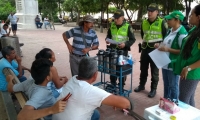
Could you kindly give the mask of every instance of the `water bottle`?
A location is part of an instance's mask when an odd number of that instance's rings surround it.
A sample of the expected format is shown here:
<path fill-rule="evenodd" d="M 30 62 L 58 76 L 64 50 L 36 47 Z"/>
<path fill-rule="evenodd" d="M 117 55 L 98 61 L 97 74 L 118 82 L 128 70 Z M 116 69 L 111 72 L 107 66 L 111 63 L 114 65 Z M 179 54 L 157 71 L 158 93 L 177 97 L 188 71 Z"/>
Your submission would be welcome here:
<path fill-rule="evenodd" d="M 105 51 L 104 54 L 104 69 L 105 67 L 104 72 L 109 73 L 109 60 L 110 52 L 109 51 Z"/>
<path fill-rule="evenodd" d="M 132 55 L 129 53 L 127 57 L 127 60 L 128 64 L 133 65 Z"/>
<path fill-rule="evenodd" d="M 123 50 L 119 50 L 118 53 L 118 65 L 124 65 L 123 61 L 124 62 L 123 58 L 124 60 L 123 55 L 124 50 L 123 52 Z"/>
<path fill-rule="evenodd" d="M 98 57 L 98 71 L 103 71 L 103 62 L 104 50 L 100 49 L 102 50 L 99 50 L 97 55 Z"/>
<path fill-rule="evenodd" d="M 117 58 L 118 57 L 117 52 L 113 51 L 115 52 L 111 52 L 110 55 L 110 73 L 112 74 L 116 74 L 116 70 Z"/>
<path fill-rule="evenodd" d="M 111 48 L 107 48 L 106 51 L 110 52 L 111 50 Z"/>

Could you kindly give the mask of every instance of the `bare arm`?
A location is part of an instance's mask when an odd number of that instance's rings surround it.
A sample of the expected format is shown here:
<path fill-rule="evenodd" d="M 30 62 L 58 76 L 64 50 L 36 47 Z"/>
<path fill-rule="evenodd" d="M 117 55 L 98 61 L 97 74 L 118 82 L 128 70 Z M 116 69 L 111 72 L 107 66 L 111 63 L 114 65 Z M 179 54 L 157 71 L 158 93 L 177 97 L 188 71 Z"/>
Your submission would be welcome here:
<path fill-rule="evenodd" d="M 95 45 L 91 47 L 91 50 L 95 50 L 98 49 L 98 45 Z"/>
<path fill-rule="evenodd" d="M 188 69 L 187 66 L 185 67 L 183 68 L 181 74 L 180 75 L 180 79 L 186 79 L 188 73 Z M 194 63 L 190 65 L 188 65 L 189 68 L 191 68 L 191 70 L 198 68 L 200 68 L 200 60 L 199 60 Z"/>
<path fill-rule="evenodd" d="M 169 52 L 175 54 L 179 54 L 180 53 L 180 49 L 176 49 L 168 48 L 167 52 Z"/>
<path fill-rule="evenodd" d="M 188 66 L 192 69 L 190 70 L 192 70 L 200 67 L 200 60 L 199 60 L 194 63 Z"/>
<path fill-rule="evenodd" d="M 113 95 L 111 95 L 109 96 L 102 101 L 102 105 L 103 104 L 111 106 L 115 106 L 114 107 L 125 109 L 123 108 L 129 108 L 130 107 L 130 103 L 126 98 L 119 96 Z"/>
<path fill-rule="evenodd" d="M 65 109 L 66 105 L 66 101 L 59 100 L 57 103 L 50 107 L 37 110 L 35 110 L 33 106 L 27 105 L 25 105 L 18 115 L 17 118 L 17 120 L 35 120 L 46 116 L 51 114 L 55 114 L 61 112 L 63 112 Z"/>
<path fill-rule="evenodd" d="M 21 57 L 20 57 L 16 55 L 16 60 L 18 64 L 18 68 L 17 69 L 19 73 L 20 74 L 16 77 L 21 77 L 22 75 L 22 68 L 21 61 Z"/>
<path fill-rule="evenodd" d="M 95 45 L 90 48 L 85 48 L 81 51 L 85 54 L 87 53 L 91 50 L 95 50 L 98 49 L 98 45 Z"/>
<path fill-rule="evenodd" d="M 175 49 L 167 47 L 164 45 L 159 46 L 159 43 L 157 43 L 153 46 L 156 48 L 158 48 L 158 50 L 166 52 L 169 52 L 175 54 L 179 54 L 180 53 L 180 49 Z"/>
<path fill-rule="evenodd" d="M 23 66 L 22 67 L 23 70 L 26 70 L 30 72 L 32 71 L 30 69 Z"/>
<path fill-rule="evenodd" d="M 67 45 L 69 52 L 72 53 L 73 49 L 72 45 L 70 44 L 67 37 L 66 38 L 66 33 L 65 31 L 62 35 L 64 40 Z"/>
<path fill-rule="evenodd" d="M 13 84 L 12 80 L 15 78 L 11 75 L 7 75 L 6 78 L 6 79 L 8 83 L 7 88 L 8 92 L 14 92 L 13 89 L 14 84 Z"/>
<path fill-rule="evenodd" d="M 53 76 L 52 80 L 56 87 L 57 88 L 59 89 L 60 88 L 68 81 L 67 77 L 59 77 L 58 74 L 57 70 L 54 66 L 52 67 L 51 68 L 52 76 Z"/>

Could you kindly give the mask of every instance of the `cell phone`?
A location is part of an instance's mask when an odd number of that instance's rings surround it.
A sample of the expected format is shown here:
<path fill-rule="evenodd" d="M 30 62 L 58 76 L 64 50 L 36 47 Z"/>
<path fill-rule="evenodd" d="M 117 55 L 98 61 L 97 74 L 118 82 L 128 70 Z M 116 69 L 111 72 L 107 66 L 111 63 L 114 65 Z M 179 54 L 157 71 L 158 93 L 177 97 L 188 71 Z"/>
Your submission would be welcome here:
<path fill-rule="evenodd" d="M 69 94 L 61 101 L 67 101 L 72 94 L 71 93 L 67 93 Z"/>

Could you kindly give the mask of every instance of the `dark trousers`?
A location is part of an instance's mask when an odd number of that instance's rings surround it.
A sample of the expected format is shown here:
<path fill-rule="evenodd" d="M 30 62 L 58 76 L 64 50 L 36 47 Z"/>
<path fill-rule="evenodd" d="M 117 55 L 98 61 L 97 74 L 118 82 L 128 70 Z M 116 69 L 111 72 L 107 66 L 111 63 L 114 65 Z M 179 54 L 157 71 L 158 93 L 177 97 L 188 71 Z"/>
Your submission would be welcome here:
<path fill-rule="evenodd" d="M 179 89 L 180 93 L 179 96 L 179 100 L 194 107 L 195 107 L 195 99 L 194 101 L 195 93 L 196 89 L 199 82 L 199 80 L 191 80 L 187 79 L 185 80 L 180 80 Z"/>
<path fill-rule="evenodd" d="M 44 23 L 38 22 L 35 23 L 37 28 L 41 28 L 43 24 Z"/>
<path fill-rule="evenodd" d="M 142 49 L 142 51 L 140 59 L 140 71 L 141 69 L 140 78 L 140 86 L 144 87 L 146 83 L 148 75 L 148 71 L 149 65 L 150 63 L 151 71 L 151 90 L 155 89 L 155 90 L 157 89 L 157 85 L 159 80 L 159 70 L 154 63 L 148 54 L 155 49 L 153 48 L 145 48 L 147 49 Z"/>

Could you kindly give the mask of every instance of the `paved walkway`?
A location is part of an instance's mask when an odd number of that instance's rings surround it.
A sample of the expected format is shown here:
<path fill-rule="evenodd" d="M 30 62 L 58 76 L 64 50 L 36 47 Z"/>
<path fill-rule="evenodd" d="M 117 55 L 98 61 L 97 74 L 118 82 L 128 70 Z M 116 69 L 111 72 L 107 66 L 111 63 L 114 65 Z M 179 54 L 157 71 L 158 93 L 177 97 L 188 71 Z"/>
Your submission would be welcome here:
<path fill-rule="evenodd" d="M 43 48 L 46 47 L 51 48 L 55 53 L 57 61 L 54 64 L 58 70 L 59 75 L 66 75 L 70 79 L 71 75 L 69 63 L 69 53 L 66 45 L 64 41 L 63 42 L 62 34 L 63 32 L 70 29 L 72 27 L 64 27 L 61 25 L 57 25 L 55 26 L 56 30 L 46 30 L 42 29 L 32 30 L 19 30 L 17 33 L 18 36 L 20 41 L 21 42 L 25 44 L 22 48 L 23 48 L 23 54 L 24 56 L 22 60 L 23 65 L 27 67 L 30 67 L 33 60 L 34 60 L 35 54 Z M 161 70 L 160 73 L 160 81 L 158 85 L 157 94 L 154 98 L 148 98 L 147 95 L 150 90 L 150 77 L 148 77 L 148 81 L 146 85 L 146 90 L 143 91 L 139 93 L 132 92 L 130 95 L 130 99 L 134 102 L 134 111 L 140 115 L 143 116 L 144 109 L 154 105 L 158 104 L 159 100 L 160 97 L 163 96 L 163 84 L 161 76 Z M 139 70 L 140 65 L 139 62 L 140 58 L 140 54 L 138 52 L 138 43 L 142 41 L 141 40 L 138 30 L 135 34 L 136 39 L 137 39 L 135 43 L 131 48 L 131 52 L 130 52 L 135 60 L 136 61 L 134 65 L 133 76 L 133 86 L 132 84 L 133 89 L 138 86 L 139 80 L 140 68 Z M 99 109 L 101 113 L 101 120 L 123 120 L 121 119 L 129 120 L 133 120 L 133 118 L 129 116 L 124 116 L 124 114 L 119 110 L 113 110 L 112 107 L 107 106 L 103 106 L 99 108 Z M 105 49 L 106 47 L 105 41 L 106 33 L 106 29 L 104 29 L 104 33 L 100 33 L 98 30 L 97 33 L 100 43 L 99 49 Z M 197 89 L 195 100 L 196 100 L 196 105 L 200 110 L 200 100 L 199 102 L 200 96 L 198 95 L 200 92 L 200 84 Z M 129 76 L 126 83 L 126 88 L 130 88 L 130 76 Z M 91 56 L 95 56 L 97 52 L 97 50 L 91 52 Z M 29 76 L 30 74 L 26 72 L 26 76 Z M 100 79 L 100 73 L 98 79 L 97 81 L 101 80 Z M 106 76 L 107 80 L 108 76 Z"/>

